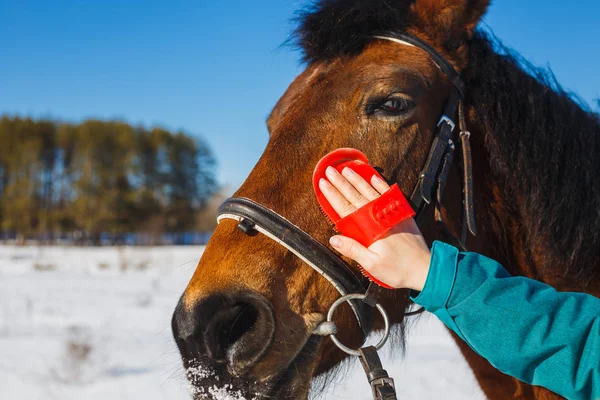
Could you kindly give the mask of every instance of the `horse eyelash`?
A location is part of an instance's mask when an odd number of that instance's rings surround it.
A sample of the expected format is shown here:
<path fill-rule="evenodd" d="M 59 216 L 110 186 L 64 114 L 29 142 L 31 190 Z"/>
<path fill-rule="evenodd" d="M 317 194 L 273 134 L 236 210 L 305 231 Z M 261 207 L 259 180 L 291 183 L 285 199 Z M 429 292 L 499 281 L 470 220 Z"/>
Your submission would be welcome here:
<path fill-rule="evenodd" d="M 402 97 L 386 96 L 387 97 L 376 98 L 368 101 L 365 107 L 366 115 L 370 116 L 374 114 L 381 109 L 381 106 L 390 100 L 397 100 L 403 102 L 407 107 L 408 110 L 413 105 L 411 101 L 407 99 Z"/>

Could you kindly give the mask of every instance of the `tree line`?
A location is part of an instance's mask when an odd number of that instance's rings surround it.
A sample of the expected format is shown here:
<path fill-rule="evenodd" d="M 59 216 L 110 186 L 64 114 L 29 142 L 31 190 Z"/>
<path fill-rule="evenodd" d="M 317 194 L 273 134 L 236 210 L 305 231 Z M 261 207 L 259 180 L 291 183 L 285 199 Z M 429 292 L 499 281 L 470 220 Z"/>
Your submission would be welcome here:
<path fill-rule="evenodd" d="M 75 232 L 80 236 L 96 241 L 103 232 L 116 236 L 128 232 L 147 232 L 151 233 L 178 232 L 194 229 L 199 215 L 218 188 L 215 176 L 216 162 L 210 147 L 200 138 L 181 132 L 173 132 L 160 128 L 147 128 L 118 121 L 87 120 L 77 124 L 5 116 L 0 119 L 0 228 L 3 235 L 17 235 L 21 238 L 53 237 Z"/>

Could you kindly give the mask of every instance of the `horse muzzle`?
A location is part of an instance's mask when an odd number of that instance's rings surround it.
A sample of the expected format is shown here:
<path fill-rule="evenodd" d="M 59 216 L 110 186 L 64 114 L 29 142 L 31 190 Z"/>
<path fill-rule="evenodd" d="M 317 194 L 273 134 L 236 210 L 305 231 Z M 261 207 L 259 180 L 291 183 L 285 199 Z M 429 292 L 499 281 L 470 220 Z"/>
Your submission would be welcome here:
<path fill-rule="evenodd" d="M 265 398 L 297 399 L 305 397 L 308 387 L 302 383 L 309 382 L 314 362 L 314 356 L 320 343 L 321 338 L 306 332 L 306 341 L 288 355 L 279 353 L 274 348 L 276 326 L 275 315 L 270 302 L 261 295 L 251 292 L 228 293 L 212 294 L 191 306 L 186 303 L 183 297 L 178 303 L 172 319 L 172 327 L 176 343 L 183 359 L 187 377 L 192 386 L 192 393 L 196 399 L 206 399 L 221 398 L 223 394 L 258 399 Z M 277 360 L 285 359 L 287 363 L 276 368 L 261 368 L 260 361 L 265 361 L 270 350 L 278 354 Z"/>
<path fill-rule="evenodd" d="M 214 294 L 189 307 L 185 303 L 182 298 L 177 306 L 172 319 L 172 327 L 176 343 L 187 367 L 197 362 L 203 361 L 219 369 L 223 369 L 233 376 L 240 376 L 245 374 L 260 360 L 272 343 L 275 331 L 275 317 L 270 303 L 263 297 L 255 293 L 244 292 L 229 294 Z"/>

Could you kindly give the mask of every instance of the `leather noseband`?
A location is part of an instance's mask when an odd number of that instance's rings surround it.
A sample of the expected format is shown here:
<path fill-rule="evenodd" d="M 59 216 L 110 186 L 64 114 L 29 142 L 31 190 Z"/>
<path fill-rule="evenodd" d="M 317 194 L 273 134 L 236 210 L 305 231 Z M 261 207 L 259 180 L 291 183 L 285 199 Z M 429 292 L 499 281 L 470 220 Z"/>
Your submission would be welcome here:
<path fill-rule="evenodd" d="M 217 220 L 232 219 L 239 222 L 238 227 L 244 233 L 252 236 L 260 232 L 285 247 L 326 278 L 343 297 L 348 294 L 365 292 L 366 288 L 364 279 L 356 275 L 348 265 L 324 245 L 280 215 L 247 198 L 234 197 L 227 200 L 219 207 Z M 366 338 L 372 328 L 373 324 L 373 318 L 368 305 L 361 301 L 354 300 L 349 303 Z"/>

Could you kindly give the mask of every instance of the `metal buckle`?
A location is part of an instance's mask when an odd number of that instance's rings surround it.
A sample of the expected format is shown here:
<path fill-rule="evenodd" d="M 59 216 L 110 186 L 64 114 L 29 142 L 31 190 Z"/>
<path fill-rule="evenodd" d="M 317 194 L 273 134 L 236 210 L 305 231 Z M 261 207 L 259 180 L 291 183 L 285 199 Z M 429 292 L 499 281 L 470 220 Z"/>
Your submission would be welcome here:
<path fill-rule="evenodd" d="M 372 394 L 374 399 L 380 399 L 382 398 L 382 394 L 379 388 L 384 388 L 387 386 L 391 387 L 391 391 L 395 391 L 395 384 L 393 378 L 389 377 L 384 377 L 386 378 L 381 378 L 373 380 L 371 383 Z"/>
<path fill-rule="evenodd" d="M 445 121 L 451 128 L 451 132 L 453 132 L 456 126 L 453 120 L 449 117 L 445 115 L 442 115 L 437 125 L 437 126 L 441 126 Z"/>

